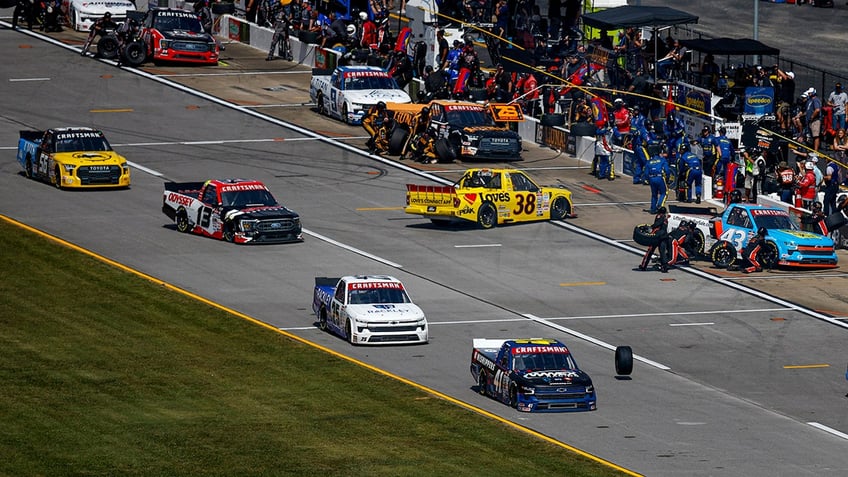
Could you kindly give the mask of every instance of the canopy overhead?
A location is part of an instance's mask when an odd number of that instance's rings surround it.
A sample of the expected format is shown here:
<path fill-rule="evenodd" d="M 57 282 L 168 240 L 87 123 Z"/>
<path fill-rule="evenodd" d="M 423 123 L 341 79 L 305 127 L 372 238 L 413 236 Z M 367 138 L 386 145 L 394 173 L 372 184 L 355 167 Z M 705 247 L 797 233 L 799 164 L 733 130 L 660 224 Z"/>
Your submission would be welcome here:
<path fill-rule="evenodd" d="M 669 26 L 698 22 L 698 17 L 682 11 L 667 7 L 633 6 L 627 5 L 582 15 L 584 25 L 607 31 L 623 29 L 628 27 Z"/>
<path fill-rule="evenodd" d="M 754 55 L 779 56 L 780 49 L 770 47 L 756 40 L 748 39 L 716 38 L 718 39 L 699 39 L 681 40 L 682 45 L 692 50 L 715 55 L 735 55 L 750 56 Z"/>

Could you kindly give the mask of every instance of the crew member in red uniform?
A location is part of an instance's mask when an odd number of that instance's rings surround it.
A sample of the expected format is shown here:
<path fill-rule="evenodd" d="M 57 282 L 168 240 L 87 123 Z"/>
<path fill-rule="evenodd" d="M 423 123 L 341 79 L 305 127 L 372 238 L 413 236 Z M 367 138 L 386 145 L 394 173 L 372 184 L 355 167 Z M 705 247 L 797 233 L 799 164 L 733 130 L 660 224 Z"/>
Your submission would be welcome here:
<path fill-rule="evenodd" d="M 623 145 L 631 130 L 631 114 L 624 101 L 620 98 L 614 101 L 614 105 L 615 109 L 613 113 L 614 123 L 615 127 L 613 137 L 615 145 Z"/>

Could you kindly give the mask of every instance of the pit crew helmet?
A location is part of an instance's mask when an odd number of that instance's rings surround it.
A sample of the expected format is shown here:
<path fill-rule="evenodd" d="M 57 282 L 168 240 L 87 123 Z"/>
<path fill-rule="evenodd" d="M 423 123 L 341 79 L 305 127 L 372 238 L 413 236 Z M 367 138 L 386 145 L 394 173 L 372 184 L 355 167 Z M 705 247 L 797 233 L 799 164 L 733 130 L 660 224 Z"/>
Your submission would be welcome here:
<path fill-rule="evenodd" d="M 734 189 L 730 194 L 730 203 L 741 203 L 742 201 L 742 195 L 740 190 L 736 189 Z"/>
<path fill-rule="evenodd" d="M 761 237 L 765 237 L 767 234 L 767 229 L 764 227 L 760 227 L 758 230 L 758 235 Z"/>

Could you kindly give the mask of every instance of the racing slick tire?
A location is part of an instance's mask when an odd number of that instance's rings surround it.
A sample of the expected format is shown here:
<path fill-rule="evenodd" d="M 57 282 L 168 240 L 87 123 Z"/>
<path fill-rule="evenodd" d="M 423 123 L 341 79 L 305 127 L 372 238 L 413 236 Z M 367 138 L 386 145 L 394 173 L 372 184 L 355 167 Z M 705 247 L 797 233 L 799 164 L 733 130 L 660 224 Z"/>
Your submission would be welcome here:
<path fill-rule="evenodd" d="M 63 188 L 61 182 L 60 167 L 56 165 L 55 170 L 55 182 L 54 184 L 56 188 L 61 190 Z"/>
<path fill-rule="evenodd" d="M 456 158 L 456 154 L 454 149 L 448 140 L 444 138 L 441 138 L 435 141 L 434 148 L 437 156 L 441 162 L 453 162 Z"/>
<path fill-rule="evenodd" d="M 478 392 L 480 395 L 487 396 L 488 394 L 486 390 L 487 378 L 485 371 L 481 369 L 478 375 Z"/>
<path fill-rule="evenodd" d="M 557 197 L 551 205 L 550 212 L 550 220 L 562 220 L 566 218 L 571 212 L 571 208 L 569 202 L 563 197 Z"/>
<path fill-rule="evenodd" d="M 633 363 L 633 356 L 631 346 L 618 346 L 615 351 L 615 369 L 617 375 L 622 376 L 630 375 L 632 373 Z"/>
<path fill-rule="evenodd" d="M 185 209 L 180 208 L 177 212 L 175 216 L 175 222 L 176 228 L 179 232 L 184 233 L 188 233 L 190 230 L 190 224 L 188 219 L 188 215 Z"/>
<path fill-rule="evenodd" d="M 134 41 L 127 44 L 124 49 L 123 55 L 124 63 L 128 65 L 136 67 L 141 65 L 146 59 L 146 45 L 140 41 Z"/>
<path fill-rule="evenodd" d="M 570 130 L 570 134 L 573 136 L 590 136 L 594 137 L 596 134 L 596 128 L 593 123 L 583 122 L 579 122 L 577 123 L 572 123 Z"/>
<path fill-rule="evenodd" d="M 637 244 L 645 246 L 654 246 L 658 245 L 660 240 L 652 230 L 651 226 L 647 224 L 640 224 L 635 227 L 633 231 L 633 239 Z"/>
<path fill-rule="evenodd" d="M 490 229 L 497 225 L 497 211 L 494 205 L 490 202 L 484 202 L 479 208 L 477 222 L 482 229 Z"/>
<path fill-rule="evenodd" d="M 109 34 L 101 37 L 97 43 L 97 56 L 106 59 L 115 59 L 118 55 L 118 47 L 119 47 L 117 39 L 114 35 Z"/>
<path fill-rule="evenodd" d="M 391 155 L 400 155 L 409 134 L 409 130 L 401 126 L 396 126 L 392 129 L 388 147 L 388 153 Z"/>
<path fill-rule="evenodd" d="M 321 308 L 319 312 L 319 329 L 323 331 L 328 331 L 327 318 L 327 313 L 326 308 Z"/>
<path fill-rule="evenodd" d="M 779 259 L 779 253 L 776 245 L 772 242 L 766 241 L 760 248 L 757 258 L 762 267 L 768 269 L 772 269 L 777 266 Z"/>
<path fill-rule="evenodd" d="M 551 127 L 562 127 L 565 123 L 565 114 L 545 114 L 541 116 L 540 123 L 542 126 Z"/>
<path fill-rule="evenodd" d="M 734 245 L 727 241 L 721 240 L 712 247 L 709 254 L 710 259 L 716 268 L 726 268 L 729 266 L 733 265 L 737 258 L 738 253 Z"/>
<path fill-rule="evenodd" d="M 342 122 L 346 124 L 350 124 L 349 123 L 348 115 L 349 111 L 347 103 L 344 103 L 342 107 L 341 118 Z"/>
<path fill-rule="evenodd" d="M 698 256 L 703 256 L 705 252 L 706 241 L 702 230 L 696 229 L 692 234 L 687 243 L 690 247 L 693 257 Z"/>
<path fill-rule="evenodd" d="M 233 243 L 235 239 L 235 225 L 230 221 L 223 223 L 222 238 L 225 242 Z"/>
<path fill-rule="evenodd" d="M 517 390 L 517 388 L 515 384 L 511 384 L 509 388 L 509 400 L 508 405 L 512 408 L 513 408 L 517 409 L 518 405 Z"/>
<path fill-rule="evenodd" d="M 827 216 L 825 219 L 825 224 L 828 231 L 835 231 L 848 223 L 848 219 L 845 215 L 841 210 Z"/>
<path fill-rule="evenodd" d="M 32 161 L 30 157 L 27 157 L 25 167 L 25 174 L 27 178 L 32 179 L 34 178 L 33 168 Z"/>
<path fill-rule="evenodd" d="M 352 333 L 352 325 L 349 319 L 347 321 L 346 319 L 345 329 L 345 333 L 347 337 L 348 342 L 352 345 L 356 345 Z"/>

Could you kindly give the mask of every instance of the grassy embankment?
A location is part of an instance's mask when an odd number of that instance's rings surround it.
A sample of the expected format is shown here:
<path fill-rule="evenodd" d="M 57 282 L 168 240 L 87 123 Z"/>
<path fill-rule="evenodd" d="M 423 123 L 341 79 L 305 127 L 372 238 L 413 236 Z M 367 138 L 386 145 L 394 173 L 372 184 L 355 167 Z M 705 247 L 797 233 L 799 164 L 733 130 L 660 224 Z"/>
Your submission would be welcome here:
<path fill-rule="evenodd" d="M 125 272 L 0 220 L 0 247 L 3 263 L 0 278 L 0 415 L 0 475 L 273 475 L 464 476 L 521 474 L 583 476 L 623 475 L 615 470 L 423 392 Z"/>

